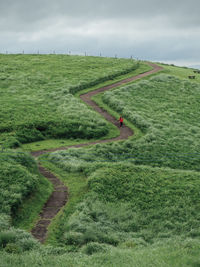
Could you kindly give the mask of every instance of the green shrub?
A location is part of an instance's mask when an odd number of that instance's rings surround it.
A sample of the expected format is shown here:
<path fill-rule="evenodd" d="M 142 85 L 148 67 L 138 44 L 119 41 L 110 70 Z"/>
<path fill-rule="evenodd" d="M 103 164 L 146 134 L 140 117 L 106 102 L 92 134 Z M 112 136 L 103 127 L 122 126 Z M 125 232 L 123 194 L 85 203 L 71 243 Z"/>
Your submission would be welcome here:
<path fill-rule="evenodd" d="M 16 148 L 20 147 L 20 140 L 19 140 L 14 136 L 10 136 L 8 137 L 7 137 L 3 143 L 3 148 Z"/>
<path fill-rule="evenodd" d="M 16 131 L 16 136 L 17 140 L 21 143 L 25 143 L 37 141 L 42 140 L 45 138 L 40 131 L 34 128 L 26 128 L 26 126 L 24 126 L 24 127 Z"/>
<path fill-rule="evenodd" d="M 14 227 L 9 227 L 9 229 L 1 231 L 3 230 L 1 228 L 0 233 L 0 249 L 5 249 L 6 252 L 11 253 L 20 253 L 25 251 L 36 250 L 40 248 L 40 244 L 38 240 L 34 239 L 28 232 L 18 229 L 12 228 Z"/>
<path fill-rule="evenodd" d="M 39 244 L 38 240 L 31 238 L 28 236 L 29 237 L 19 239 L 18 241 L 17 239 L 17 243 L 23 251 L 27 251 L 39 248 Z"/>
<path fill-rule="evenodd" d="M 1 214 L 0 212 L 0 227 L 1 231 L 8 230 L 9 229 L 11 220 L 10 216 L 9 216 L 5 214 Z"/>
<path fill-rule="evenodd" d="M 64 238 L 63 236 L 64 242 L 68 245 L 82 245 L 84 242 L 83 238 L 83 234 L 82 233 L 74 232 L 67 232 L 66 234 L 65 232 Z"/>
<path fill-rule="evenodd" d="M 22 250 L 20 246 L 14 243 L 8 243 L 5 248 L 5 250 L 7 253 L 11 253 L 12 255 L 12 253 L 17 254 L 22 253 Z"/>
<path fill-rule="evenodd" d="M 1 248 L 5 248 L 8 243 L 12 243 L 16 241 L 16 233 L 12 231 L 7 230 L 7 231 L 0 232 L 0 246 Z"/>
<path fill-rule="evenodd" d="M 81 251 L 86 254 L 89 255 L 91 255 L 95 253 L 103 253 L 107 252 L 109 248 L 108 246 L 104 244 L 100 244 L 95 242 L 91 242 L 86 245 L 82 247 Z"/>

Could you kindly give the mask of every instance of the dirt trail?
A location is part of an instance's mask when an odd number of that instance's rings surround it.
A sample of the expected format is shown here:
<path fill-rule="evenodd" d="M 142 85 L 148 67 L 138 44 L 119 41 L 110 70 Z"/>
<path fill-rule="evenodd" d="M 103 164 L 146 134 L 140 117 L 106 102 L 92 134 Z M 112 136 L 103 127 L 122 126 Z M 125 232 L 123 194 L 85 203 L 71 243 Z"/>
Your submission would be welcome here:
<path fill-rule="evenodd" d="M 53 184 L 54 188 L 53 192 L 48 200 L 45 204 L 40 214 L 40 218 L 39 220 L 31 232 L 34 237 L 43 243 L 45 241 L 47 233 L 47 229 L 51 221 L 62 207 L 67 203 L 68 195 L 68 190 L 66 186 L 55 176 L 50 172 L 40 165 L 39 164 L 39 169 L 40 173 L 48 179 Z M 147 63 L 154 68 L 153 70 L 146 72 L 130 78 L 125 79 L 116 83 L 103 87 L 91 92 L 81 95 L 80 97 L 84 102 L 93 107 L 93 109 L 100 113 L 105 119 L 112 123 L 119 128 L 119 123 L 116 119 L 101 108 L 93 101 L 92 102 L 91 97 L 97 94 L 127 83 L 150 75 L 159 71 L 163 69 L 163 68 L 157 65 L 152 63 Z M 72 146 L 56 148 L 56 149 L 43 150 L 30 153 L 35 157 L 39 157 L 37 156 L 50 152 L 61 150 L 65 150 L 72 147 L 79 147 L 86 146 L 99 143 L 105 143 L 113 141 L 121 140 L 126 139 L 130 136 L 133 135 L 133 131 L 125 125 L 120 129 L 120 135 L 117 137 L 109 139 L 96 141 L 97 142 L 89 142 L 85 144 L 72 145 Z"/>
<path fill-rule="evenodd" d="M 47 228 L 51 221 L 59 211 L 66 203 L 68 198 L 68 188 L 63 184 L 61 180 L 57 178 L 57 177 L 40 165 L 39 166 L 39 172 L 44 176 L 52 183 L 54 188 L 53 191 L 48 200 L 45 204 L 41 212 L 40 213 L 40 219 L 32 230 L 31 232 L 33 236 L 37 239 L 42 243 L 45 241 L 46 236 L 47 232 Z"/>

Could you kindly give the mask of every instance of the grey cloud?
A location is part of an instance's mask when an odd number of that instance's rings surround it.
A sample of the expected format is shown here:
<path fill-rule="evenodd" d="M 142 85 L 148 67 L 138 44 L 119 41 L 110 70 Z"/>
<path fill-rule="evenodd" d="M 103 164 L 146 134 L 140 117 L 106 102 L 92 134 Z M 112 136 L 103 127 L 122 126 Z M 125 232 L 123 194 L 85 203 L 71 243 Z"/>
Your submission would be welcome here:
<path fill-rule="evenodd" d="M 144 19 L 148 24 L 148 20 L 157 16 L 163 16 L 168 18 L 169 22 L 180 27 L 192 25 L 199 25 L 200 19 L 199 13 L 200 7 L 200 1 L 196 0 L 185 0 L 179 1 L 167 0 L 163 1 L 159 0 L 142 0 L 138 1 L 134 0 L 108 0 L 83 0 L 85 1 L 77 0 L 70 1 L 68 0 L 37 0 L 33 1 L 27 0 L 7 0 L 0 3 L 0 18 L 6 18 L 10 21 L 9 25 L 15 28 L 16 26 L 15 21 L 25 27 L 29 24 L 31 25 L 35 23 L 39 25 L 39 22 L 43 23 L 48 20 L 50 24 L 52 19 L 61 16 L 83 22 L 88 20 L 93 21 L 103 19 L 132 19 L 134 20 L 140 18 Z"/>
<path fill-rule="evenodd" d="M 131 55 L 141 58 L 156 60 L 178 60 L 185 58 L 185 60 L 200 61 L 199 51 L 200 35 L 200 15 L 199 17 L 200 4 L 200 0 L 184 0 L 180 1 L 168 0 L 122 0 L 75 0 L 71 1 L 67 0 L 1 0 L 0 3 L 0 52 L 7 50 L 17 52 L 23 49 L 27 52 L 31 53 L 39 49 L 43 52 L 50 52 L 54 50 L 65 54 L 69 49 L 78 53 L 86 51 L 91 54 L 97 54 L 100 52 L 107 56 L 113 56 L 116 52 L 119 56 L 128 57 Z"/>

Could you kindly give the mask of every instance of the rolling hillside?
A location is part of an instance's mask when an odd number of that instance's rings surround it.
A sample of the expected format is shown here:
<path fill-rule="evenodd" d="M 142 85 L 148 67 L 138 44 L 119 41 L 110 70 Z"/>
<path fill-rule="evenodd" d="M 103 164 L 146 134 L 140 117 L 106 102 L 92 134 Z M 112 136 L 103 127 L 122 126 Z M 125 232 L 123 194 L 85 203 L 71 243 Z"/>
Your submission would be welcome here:
<path fill-rule="evenodd" d="M 67 205 L 61 209 L 48 228 L 48 235 L 45 245 L 41 245 L 26 232 L 17 228 L 30 230 L 36 222 L 39 211 L 52 191 L 52 185 L 39 175 L 35 160 L 23 151 L 22 143 L 38 140 L 38 149 L 45 138 L 47 142 L 44 148 L 51 148 L 52 138 L 64 140 L 71 138 L 70 142 L 81 143 L 83 139 L 105 138 L 105 136 L 116 136 L 119 132 L 93 111 L 79 100 L 75 92 L 83 89 L 88 91 L 150 70 L 149 66 L 135 61 L 110 59 L 54 56 L 50 57 L 41 56 L 28 58 L 9 56 L 1 66 L 6 67 L 2 73 L 0 88 L 4 106 L 1 111 L 3 120 L 1 122 L 1 138 L 4 149 L 1 154 L 1 188 L 0 245 L 0 266 L 155 266 L 198 266 L 200 245 L 199 210 L 200 175 L 199 170 L 199 108 L 200 75 L 192 82 L 187 78 L 194 70 L 164 65 L 162 73 L 154 74 L 141 80 L 132 82 L 93 98 L 98 104 L 117 118 L 122 114 L 125 119 L 125 124 L 133 130 L 134 135 L 123 141 L 104 143 L 81 148 L 72 148 L 45 154 L 39 157 L 41 164 L 58 176 L 69 189 L 69 197 Z M 12 113 L 14 106 L 16 110 L 11 121 L 7 122 L 5 109 Z M 7 150 L 7 147 L 21 146 L 20 150 Z M 17 62 L 22 67 L 14 68 L 13 62 Z M 69 77 L 68 81 L 64 74 L 67 69 Z M 66 111 L 66 118 L 58 119 Z M 31 220 L 26 219 L 28 209 Z M 37 194 L 37 200 L 29 201 Z M 32 68 L 37 61 L 37 69 Z M 21 79 L 25 71 L 26 79 Z M 83 79 L 83 87 L 78 84 Z M 22 97 L 27 100 L 17 102 Z M 35 81 L 35 76 L 42 78 Z M 39 108 L 35 105 L 40 100 Z M 99 78 L 102 69 L 103 77 Z M 68 113 L 72 119 L 68 120 Z M 31 123 L 27 121 L 31 116 Z M 28 79 L 34 81 L 33 85 Z M 37 207 L 33 209 L 35 202 Z M 43 195 L 42 200 L 38 200 Z"/>

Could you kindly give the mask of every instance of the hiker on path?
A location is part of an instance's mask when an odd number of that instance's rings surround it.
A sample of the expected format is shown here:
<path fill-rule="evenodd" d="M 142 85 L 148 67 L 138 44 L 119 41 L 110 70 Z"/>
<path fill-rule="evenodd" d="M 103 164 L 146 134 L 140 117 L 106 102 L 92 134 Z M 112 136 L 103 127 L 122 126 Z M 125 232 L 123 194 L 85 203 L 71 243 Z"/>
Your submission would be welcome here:
<path fill-rule="evenodd" d="M 120 125 L 121 128 L 123 125 L 123 117 L 121 115 L 119 119 Z"/>

